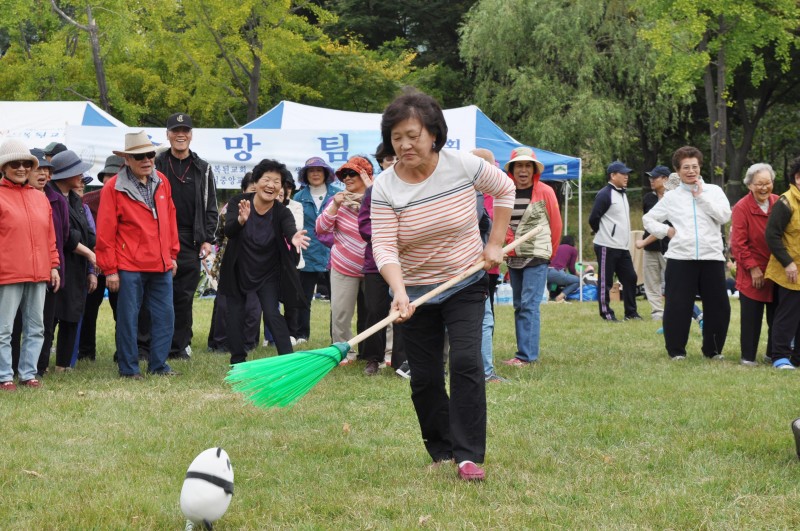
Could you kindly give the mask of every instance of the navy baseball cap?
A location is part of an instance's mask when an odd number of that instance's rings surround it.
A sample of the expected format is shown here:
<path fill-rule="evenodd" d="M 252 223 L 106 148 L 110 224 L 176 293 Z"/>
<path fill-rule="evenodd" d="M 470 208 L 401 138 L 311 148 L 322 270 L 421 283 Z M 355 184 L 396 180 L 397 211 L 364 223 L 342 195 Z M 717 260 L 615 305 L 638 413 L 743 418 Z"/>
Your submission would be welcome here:
<path fill-rule="evenodd" d="M 653 168 L 650 172 L 646 172 L 646 175 L 651 178 L 664 177 L 669 177 L 671 170 L 667 167 L 662 165 L 658 165 Z"/>
<path fill-rule="evenodd" d="M 618 173 L 627 174 L 631 173 L 633 170 L 629 168 L 623 163 L 620 161 L 613 161 L 607 168 L 607 175 L 614 173 Z"/>

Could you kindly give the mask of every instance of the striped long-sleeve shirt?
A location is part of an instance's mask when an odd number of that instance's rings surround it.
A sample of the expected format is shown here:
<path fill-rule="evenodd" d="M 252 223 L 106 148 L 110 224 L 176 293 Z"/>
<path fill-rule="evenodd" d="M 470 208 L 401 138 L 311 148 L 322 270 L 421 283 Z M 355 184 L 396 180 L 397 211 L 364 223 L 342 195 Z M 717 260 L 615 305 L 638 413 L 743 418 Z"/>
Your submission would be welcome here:
<path fill-rule="evenodd" d="M 425 181 L 414 184 L 401 180 L 392 168 L 384 171 L 373 186 L 371 212 L 374 256 L 379 269 L 390 263 L 400 264 L 406 285 L 425 285 L 441 283 L 461 273 L 481 259 L 483 244 L 479 234 L 475 194 L 476 189 L 495 198 L 495 207 L 513 208 L 516 190 L 512 180 L 500 170 L 471 154 L 448 150 L 441 150 L 436 170 Z"/>
<path fill-rule="evenodd" d="M 358 222 L 358 212 L 342 204 L 335 215 L 329 215 L 329 205 L 333 197 L 326 204 L 316 222 L 316 234 L 332 233 L 334 237 L 334 243 L 331 250 L 330 261 L 331 268 L 346 276 L 355 277 L 362 277 L 365 253 L 366 243 L 360 236 Z"/>

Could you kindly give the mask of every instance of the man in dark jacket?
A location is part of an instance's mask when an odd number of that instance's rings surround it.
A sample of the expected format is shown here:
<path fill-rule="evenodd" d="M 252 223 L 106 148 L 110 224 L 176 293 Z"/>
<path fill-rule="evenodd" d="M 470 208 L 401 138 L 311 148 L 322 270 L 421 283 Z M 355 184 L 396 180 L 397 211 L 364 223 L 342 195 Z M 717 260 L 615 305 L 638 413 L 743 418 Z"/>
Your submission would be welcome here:
<path fill-rule="evenodd" d="M 175 326 L 169 358 L 189 359 L 191 355 L 192 325 L 192 310 L 194 295 L 200 279 L 201 261 L 211 253 L 218 216 L 214 175 L 209 164 L 189 149 L 192 138 L 192 119 L 187 113 L 175 113 L 167 119 L 167 138 L 170 144 L 170 149 L 159 154 L 155 161 L 156 169 L 166 176 L 171 186 L 173 202 L 175 206 L 180 245 L 177 274 L 173 280 L 173 301 L 175 313 Z"/>

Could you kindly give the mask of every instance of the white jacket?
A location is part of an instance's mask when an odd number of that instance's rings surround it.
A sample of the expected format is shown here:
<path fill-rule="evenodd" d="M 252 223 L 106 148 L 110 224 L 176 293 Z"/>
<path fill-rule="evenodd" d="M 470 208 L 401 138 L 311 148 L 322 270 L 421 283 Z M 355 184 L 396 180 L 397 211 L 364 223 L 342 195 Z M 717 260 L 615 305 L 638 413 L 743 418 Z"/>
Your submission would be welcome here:
<path fill-rule="evenodd" d="M 721 187 L 701 181 L 703 190 L 699 197 L 695 198 L 690 191 L 682 186 L 666 193 L 663 197 L 643 218 L 644 229 L 661 240 L 667 235 L 669 226 L 663 222 L 668 220 L 675 229 L 675 235 L 670 241 L 665 257 L 669 259 L 686 260 L 702 260 L 725 261 L 722 233 L 722 226 L 731 219 L 731 207 Z"/>

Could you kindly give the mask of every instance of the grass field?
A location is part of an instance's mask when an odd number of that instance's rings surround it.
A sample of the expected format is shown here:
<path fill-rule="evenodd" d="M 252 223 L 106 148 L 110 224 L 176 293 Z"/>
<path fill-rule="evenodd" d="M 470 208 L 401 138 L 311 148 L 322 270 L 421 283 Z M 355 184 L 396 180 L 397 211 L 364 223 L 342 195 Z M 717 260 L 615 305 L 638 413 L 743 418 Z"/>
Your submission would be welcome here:
<path fill-rule="evenodd" d="M 182 375 L 176 378 L 148 377 L 141 382 L 119 380 L 113 361 L 113 323 L 104 305 L 97 363 L 81 362 L 74 372 L 48 376 L 42 389 L 0 395 L 0 418 L 3 428 L 0 474 L 0 529 L 181 529 L 184 521 L 177 502 L 187 466 L 201 450 L 221 445 L 230 455 L 235 471 L 235 495 L 227 513 L 215 529 L 509 529 L 644 528 L 787 529 L 800 527 L 800 469 L 789 424 L 800 412 L 800 371 L 777 371 L 768 367 L 744 368 L 738 364 L 738 301 L 732 301 L 733 317 L 723 363 L 701 360 L 698 326 L 693 325 L 687 361 L 670 362 L 654 322 L 603 323 L 594 303 L 546 304 L 543 309 L 542 361 L 534 366 L 516 370 L 498 363 L 498 371 L 513 382 L 488 386 L 488 425 L 487 480 L 480 485 L 457 481 L 454 466 L 430 470 L 410 400 L 408 383 L 386 370 L 373 379 L 362 376 L 363 365 L 338 367 L 292 409 L 263 411 L 247 405 L 223 383 L 228 357 L 204 353 L 211 301 L 197 300 L 193 361 L 172 364 Z M 498 362 L 514 355 L 512 309 L 499 306 L 495 353 Z M 327 305 L 315 303 L 310 348 L 328 346 Z M 255 358 L 274 354 L 273 349 L 257 349 Z M 640 313 L 648 315 L 647 302 L 639 301 Z"/>

